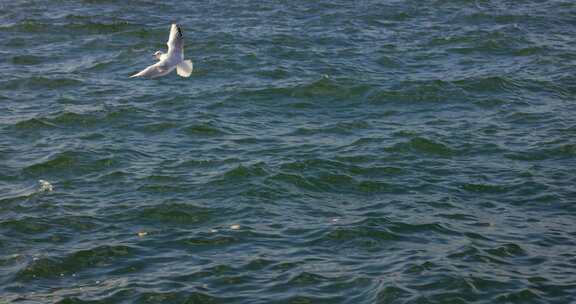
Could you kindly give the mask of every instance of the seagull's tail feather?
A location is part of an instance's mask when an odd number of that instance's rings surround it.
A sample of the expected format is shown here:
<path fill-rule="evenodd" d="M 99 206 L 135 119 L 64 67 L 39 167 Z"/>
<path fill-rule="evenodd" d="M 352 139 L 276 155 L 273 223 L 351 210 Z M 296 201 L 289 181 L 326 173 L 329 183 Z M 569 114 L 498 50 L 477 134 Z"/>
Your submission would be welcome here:
<path fill-rule="evenodd" d="M 193 70 L 193 64 L 191 60 L 184 60 L 177 65 L 177 74 L 182 77 L 189 77 L 191 74 Z"/>

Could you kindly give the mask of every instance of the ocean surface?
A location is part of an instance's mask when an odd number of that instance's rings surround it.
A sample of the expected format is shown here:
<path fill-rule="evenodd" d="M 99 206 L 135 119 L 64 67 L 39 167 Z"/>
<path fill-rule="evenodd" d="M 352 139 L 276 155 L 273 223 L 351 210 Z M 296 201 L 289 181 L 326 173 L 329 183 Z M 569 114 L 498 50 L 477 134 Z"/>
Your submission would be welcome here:
<path fill-rule="evenodd" d="M 576 303 L 576 2 L 570 0 L 537 0 L 253 1 L 18 0 L 0 2 L 0 303 L 395 303 Z M 165 49 L 171 22 L 182 24 L 186 57 L 194 60 L 194 73 L 187 80 L 173 73 L 160 79 L 129 79 L 130 75 L 153 63 L 153 52 Z"/>

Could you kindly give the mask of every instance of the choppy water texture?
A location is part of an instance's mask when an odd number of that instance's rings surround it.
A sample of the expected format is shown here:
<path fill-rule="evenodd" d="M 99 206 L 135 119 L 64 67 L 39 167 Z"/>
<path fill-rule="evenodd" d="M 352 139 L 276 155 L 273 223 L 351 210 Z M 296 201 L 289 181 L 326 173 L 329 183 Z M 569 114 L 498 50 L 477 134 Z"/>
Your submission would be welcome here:
<path fill-rule="evenodd" d="M 568 303 L 576 299 L 576 108 L 576 4 L 572 1 L 175 1 L 0 1 L 0 303 Z M 155 80 L 134 80 L 127 77 L 151 63 L 154 51 L 164 49 L 170 22 L 181 22 L 186 39 L 186 54 L 196 62 L 193 76 L 185 80 L 174 74 Z"/>

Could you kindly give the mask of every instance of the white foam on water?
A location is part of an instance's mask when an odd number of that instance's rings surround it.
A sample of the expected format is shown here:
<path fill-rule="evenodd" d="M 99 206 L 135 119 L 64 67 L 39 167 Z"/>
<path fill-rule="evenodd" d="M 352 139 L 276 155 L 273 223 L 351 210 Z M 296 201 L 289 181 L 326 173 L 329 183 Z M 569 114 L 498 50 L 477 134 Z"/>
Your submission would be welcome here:
<path fill-rule="evenodd" d="M 39 192 L 52 192 L 54 189 L 53 185 L 49 182 L 41 179 L 40 181 L 39 179 L 40 189 L 39 187 Z"/>

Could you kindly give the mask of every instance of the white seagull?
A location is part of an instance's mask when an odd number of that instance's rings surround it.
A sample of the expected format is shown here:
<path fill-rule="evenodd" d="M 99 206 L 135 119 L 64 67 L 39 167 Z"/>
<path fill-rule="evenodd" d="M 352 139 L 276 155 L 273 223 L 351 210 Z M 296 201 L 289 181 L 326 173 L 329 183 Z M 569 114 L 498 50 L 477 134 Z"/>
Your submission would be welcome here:
<path fill-rule="evenodd" d="M 143 77 L 154 78 L 166 75 L 176 69 L 178 75 L 184 77 L 188 77 L 191 75 L 193 68 L 192 60 L 184 60 L 183 39 L 182 29 L 176 24 L 172 24 L 171 27 L 169 39 L 167 43 L 168 48 L 168 52 L 164 53 L 160 51 L 155 52 L 154 57 L 160 61 L 129 77 Z"/>

